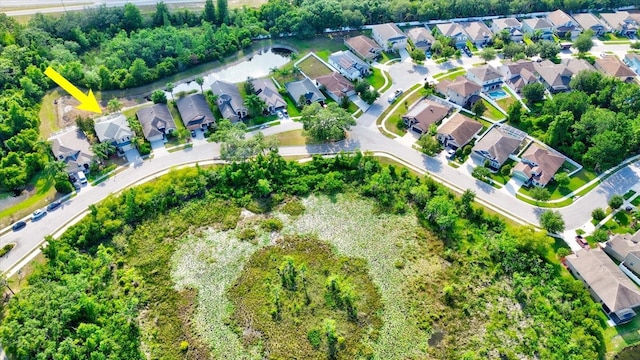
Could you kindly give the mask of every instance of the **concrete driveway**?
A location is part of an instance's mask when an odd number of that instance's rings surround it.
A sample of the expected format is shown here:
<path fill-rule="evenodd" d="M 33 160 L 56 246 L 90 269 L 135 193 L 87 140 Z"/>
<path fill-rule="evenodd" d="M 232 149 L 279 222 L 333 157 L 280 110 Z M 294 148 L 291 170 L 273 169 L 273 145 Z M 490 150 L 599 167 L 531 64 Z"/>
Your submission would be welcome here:
<path fill-rule="evenodd" d="M 134 149 L 128 150 L 125 152 L 125 156 L 129 164 L 137 164 L 142 162 L 141 156 L 136 148 L 132 148 Z"/>

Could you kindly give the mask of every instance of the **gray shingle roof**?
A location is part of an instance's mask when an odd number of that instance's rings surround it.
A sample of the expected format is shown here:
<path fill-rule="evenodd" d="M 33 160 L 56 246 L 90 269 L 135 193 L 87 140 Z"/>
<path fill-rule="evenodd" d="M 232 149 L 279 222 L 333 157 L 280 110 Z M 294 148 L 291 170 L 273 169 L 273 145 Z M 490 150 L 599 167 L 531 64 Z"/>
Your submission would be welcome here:
<path fill-rule="evenodd" d="M 237 119 L 239 113 L 246 114 L 247 110 L 236 84 L 228 83 L 220 80 L 212 82 L 211 89 L 213 94 L 218 96 L 218 107 L 223 117 L 227 119 Z"/>
<path fill-rule="evenodd" d="M 215 123 L 215 119 L 208 104 L 207 104 L 206 100 L 202 94 L 194 94 L 178 99 L 176 102 L 177 107 L 183 122 L 188 129 L 191 130 L 197 129 L 204 125 Z"/>
<path fill-rule="evenodd" d="M 145 138 L 149 139 L 166 133 L 171 129 L 175 130 L 176 128 L 175 122 L 166 104 L 159 103 L 150 107 L 144 108 L 136 112 L 136 115 L 141 125 Z"/>
<path fill-rule="evenodd" d="M 126 137 L 132 138 L 135 134 L 130 128 L 126 118 L 123 114 L 118 114 L 114 116 L 112 115 L 105 117 L 99 118 L 95 120 L 95 131 L 100 142 L 109 141 L 107 142 L 117 141 Z"/>
<path fill-rule="evenodd" d="M 67 172 L 71 173 L 84 170 L 83 164 L 90 164 L 95 156 L 91 149 L 91 145 L 83 132 L 79 129 L 74 129 L 74 130 L 56 135 L 50 138 L 52 151 L 56 160 L 63 161 L 67 164 Z"/>
<path fill-rule="evenodd" d="M 438 133 L 451 136 L 460 146 L 463 146 L 470 142 L 474 135 L 478 133 L 482 128 L 484 126 L 480 123 L 460 113 L 456 113 L 438 129 Z"/>
<path fill-rule="evenodd" d="M 520 146 L 522 140 L 511 136 L 506 133 L 499 127 L 493 127 L 490 131 L 483 136 L 473 148 L 474 151 L 485 151 L 500 164 L 503 164 L 508 158 L 510 154 L 514 153 L 516 149 Z"/>
<path fill-rule="evenodd" d="M 256 93 L 265 103 L 267 107 L 271 106 L 274 108 L 286 107 L 287 106 L 286 102 L 283 98 L 279 93 L 274 84 L 272 80 L 264 78 L 266 79 L 256 79 L 252 81 L 253 86 Z"/>
<path fill-rule="evenodd" d="M 305 100 L 312 103 L 318 101 L 325 101 L 326 99 L 323 95 L 310 79 L 306 78 L 300 81 L 288 82 L 285 86 L 287 90 L 294 100 L 297 102 L 301 96 L 304 96 Z"/>
<path fill-rule="evenodd" d="M 393 23 L 387 23 L 383 24 L 379 24 L 371 26 L 371 30 L 379 34 L 381 38 L 385 41 L 389 41 L 398 38 L 406 38 L 406 36 L 398 26 Z"/>

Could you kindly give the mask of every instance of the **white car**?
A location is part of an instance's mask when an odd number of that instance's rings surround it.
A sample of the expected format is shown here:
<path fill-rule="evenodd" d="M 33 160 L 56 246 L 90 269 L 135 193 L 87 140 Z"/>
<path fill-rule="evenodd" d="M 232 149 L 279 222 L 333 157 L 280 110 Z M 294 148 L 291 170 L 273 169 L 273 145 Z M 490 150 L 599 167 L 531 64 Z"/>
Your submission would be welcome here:
<path fill-rule="evenodd" d="M 397 89 L 393 94 L 389 95 L 389 97 L 388 99 L 389 103 L 393 103 L 403 92 L 403 89 Z"/>
<path fill-rule="evenodd" d="M 282 112 L 279 111 L 278 110 L 277 115 L 279 119 L 284 119 L 284 114 Z"/>
<path fill-rule="evenodd" d="M 37 220 L 41 218 L 46 215 L 47 212 L 39 209 L 35 211 L 32 216 L 32 221 Z"/>

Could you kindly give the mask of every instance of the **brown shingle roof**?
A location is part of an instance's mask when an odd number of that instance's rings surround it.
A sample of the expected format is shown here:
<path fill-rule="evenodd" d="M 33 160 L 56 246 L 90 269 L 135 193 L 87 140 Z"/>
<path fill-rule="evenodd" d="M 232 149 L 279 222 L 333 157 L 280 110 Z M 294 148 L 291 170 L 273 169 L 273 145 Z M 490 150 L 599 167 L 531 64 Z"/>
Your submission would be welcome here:
<path fill-rule="evenodd" d="M 463 147 L 466 144 L 482 129 L 483 125 L 480 123 L 460 113 L 456 113 L 438 129 L 438 133 L 446 135 L 450 135 L 454 139 L 456 143 Z"/>
<path fill-rule="evenodd" d="M 170 129 L 176 130 L 176 126 L 173 118 L 166 104 L 159 103 L 150 107 L 144 108 L 136 112 L 136 115 L 141 125 L 144 137 L 148 139 L 165 133 Z"/>
<path fill-rule="evenodd" d="M 552 12 L 547 15 L 547 19 L 553 24 L 557 27 L 565 24 L 570 21 L 574 20 L 567 14 L 563 11 L 558 9 L 558 10 Z"/>
<path fill-rule="evenodd" d="M 318 77 L 316 80 L 319 84 L 325 87 L 326 91 L 331 93 L 340 98 L 347 95 L 345 94 L 353 90 L 354 90 L 354 85 L 340 73 L 334 72 L 334 73 Z"/>
<path fill-rule="evenodd" d="M 364 35 L 353 37 L 345 40 L 345 45 L 351 49 L 359 56 L 364 59 L 371 59 L 375 57 L 382 49 L 374 40 Z"/>
<path fill-rule="evenodd" d="M 455 81 L 451 82 L 448 86 L 449 89 L 464 97 L 469 96 L 477 92 L 483 88 L 481 86 L 471 81 L 464 77 L 458 77 Z"/>
<path fill-rule="evenodd" d="M 473 149 L 475 151 L 485 151 L 500 164 L 503 164 L 509 157 L 521 144 L 522 140 L 511 136 L 506 133 L 499 127 L 493 127 L 490 131 L 485 134 L 476 144 Z"/>
<path fill-rule="evenodd" d="M 419 128 L 423 132 L 427 132 L 431 124 L 437 123 L 446 117 L 451 108 L 440 104 L 428 99 L 423 99 L 411 107 L 406 114 L 401 117 L 412 122 L 413 122 L 415 127 Z"/>
<path fill-rule="evenodd" d="M 416 27 L 408 30 L 407 35 L 416 46 L 425 46 L 429 43 L 429 46 L 435 42 L 435 38 L 429 29 L 425 27 Z"/>
<path fill-rule="evenodd" d="M 602 58 L 596 59 L 596 66 L 603 70 L 606 74 L 618 78 L 622 78 L 623 80 L 629 77 L 635 77 L 636 75 L 628 66 L 623 63 L 620 59 L 613 55 L 609 55 Z"/>
<path fill-rule="evenodd" d="M 541 147 L 534 143 L 529 147 L 521 157 L 522 159 L 530 162 L 531 164 L 520 162 L 514 167 L 514 171 L 521 171 L 530 177 L 532 176 L 539 184 L 546 185 L 550 181 L 565 161 L 564 157 Z"/>
<path fill-rule="evenodd" d="M 640 230 L 633 235 L 629 234 L 616 234 L 608 241 L 606 243 L 605 251 L 615 258 L 620 262 L 624 261 L 626 256 L 630 253 L 636 253 L 640 252 Z M 613 252 L 607 251 L 607 248 L 614 250 Z"/>
<path fill-rule="evenodd" d="M 477 41 L 490 38 L 494 35 L 492 32 L 483 21 L 474 21 L 472 22 L 464 22 L 460 24 L 466 33 L 472 41 Z"/>

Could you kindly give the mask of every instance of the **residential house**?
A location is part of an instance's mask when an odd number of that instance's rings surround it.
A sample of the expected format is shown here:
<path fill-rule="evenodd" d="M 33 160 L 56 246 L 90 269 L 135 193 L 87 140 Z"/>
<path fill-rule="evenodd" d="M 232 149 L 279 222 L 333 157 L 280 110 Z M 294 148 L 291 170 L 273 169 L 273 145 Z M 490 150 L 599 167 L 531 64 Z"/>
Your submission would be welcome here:
<path fill-rule="evenodd" d="M 573 18 L 580 27 L 586 31 L 591 29 L 596 36 L 601 36 L 605 33 L 609 31 L 609 28 L 599 19 L 591 13 L 581 13 L 572 15 Z"/>
<path fill-rule="evenodd" d="M 603 248 L 604 251 L 620 263 L 620 265 L 632 271 L 636 276 L 640 276 L 640 230 L 633 234 L 617 234 L 610 238 L 605 244 Z"/>
<path fill-rule="evenodd" d="M 545 18 L 532 18 L 528 19 L 524 19 L 522 22 L 522 30 L 524 33 L 528 33 L 533 36 L 537 36 L 541 39 L 549 40 L 552 39 L 554 32 L 554 26 Z"/>
<path fill-rule="evenodd" d="M 95 155 L 91 149 L 91 145 L 85 134 L 77 128 L 73 130 L 55 135 L 48 140 L 51 142 L 51 148 L 54 156 L 57 161 L 63 161 L 66 165 L 66 170 L 68 174 L 74 174 L 80 172 L 88 173 L 91 165 L 95 159 Z"/>
<path fill-rule="evenodd" d="M 573 275 L 584 283 L 594 300 L 600 304 L 607 315 L 617 324 L 622 324 L 631 321 L 636 315 L 635 311 L 640 305 L 640 292 L 638 288 L 599 247 L 594 249 L 583 249 L 565 257 L 566 264 Z"/>
<path fill-rule="evenodd" d="M 440 34 L 451 39 L 455 47 L 459 49 L 466 47 L 467 45 L 468 36 L 460 24 L 452 22 L 447 23 L 436 24 L 436 28 Z"/>
<path fill-rule="evenodd" d="M 349 38 L 344 40 L 345 45 L 355 54 L 365 61 L 372 62 L 375 58 L 379 56 L 382 51 L 382 47 L 381 47 L 372 39 L 364 35 L 361 35 Z"/>
<path fill-rule="evenodd" d="M 407 43 L 407 37 L 404 33 L 398 26 L 393 23 L 386 23 L 382 24 L 374 25 L 371 27 L 373 39 L 381 46 L 383 50 L 388 51 L 398 51 L 398 50 L 406 47 Z"/>
<path fill-rule="evenodd" d="M 164 140 L 166 135 L 176 130 L 176 125 L 172 115 L 169 110 L 166 104 L 159 103 L 149 107 L 143 108 L 136 112 L 136 115 L 141 125 L 144 137 L 150 142 Z"/>
<path fill-rule="evenodd" d="M 493 33 L 485 23 L 481 21 L 474 21 L 470 22 L 463 22 L 459 24 L 464 30 L 468 37 L 468 39 L 478 47 L 484 46 L 490 42 L 492 38 Z"/>
<path fill-rule="evenodd" d="M 629 66 L 632 70 L 638 74 L 640 73 L 640 54 L 632 53 L 627 53 L 624 58 L 623 60 L 625 64 Z"/>
<path fill-rule="evenodd" d="M 635 81 L 636 73 L 628 66 L 623 63 L 617 56 L 613 55 L 608 55 L 601 58 L 597 58 L 595 61 L 594 67 L 598 70 L 608 75 L 619 79 L 624 82 L 631 82 Z"/>
<path fill-rule="evenodd" d="M 437 131 L 436 137 L 444 146 L 453 149 L 463 148 L 466 145 L 482 130 L 483 126 L 480 122 L 474 120 L 458 112 L 445 122 L 443 124 Z"/>
<path fill-rule="evenodd" d="M 563 11 L 558 9 L 558 10 L 552 12 L 547 15 L 547 19 L 554 27 L 556 34 L 561 37 L 569 36 L 573 38 L 577 37 L 581 32 L 582 30 L 577 22 L 573 18 Z"/>
<path fill-rule="evenodd" d="M 514 17 L 508 17 L 506 18 L 502 18 L 494 19 L 491 25 L 491 29 L 495 34 L 499 34 L 501 32 L 505 30 L 509 32 L 511 41 L 516 42 L 521 42 L 523 39 L 522 24 L 519 20 Z"/>
<path fill-rule="evenodd" d="M 294 101 L 300 106 L 304 105 L 308 105 L 314 102 L 318 102 L 322 104 L 326 101 L 325 97 L 321 92 L 313 83 L 310 79 L 306 78 L 299 81 L 290 82 L 284 85 L 288 92 Z"/>
<path fill-rule="evenodd" d="M 222 117 L 233 122 L 239 121 L 248 115 L 248 110 L 244 103 L 243 99 L 236 84 L 226 82 L 217 80 L 212 83 L 211 88 L 213 94 L 217 96 L 217 105 Z"/>
<path fill-rule="evenodd" d="M 330 97 L 337 102 L 341 101 L 343 97 L 348 97 L 354 95 L 355 93 L 354 85 L 347 79 L 344 76 L 337 72 L 332 72 L 334 73 L 318 77 L 315 80 L 316 84 L 320 89 L 324 88 L 326 94 Z"/>
<path fill-rule="evenodd" d="M 535 73 L 535 62 L 521 59 L 515 62 L 509 60 L 497 69 L 504 75 L 506 84 L 516 92 L 520 93 L 523 87 L 528 84 L 539 81 Z"/>
<path fill-rule="evenodd" d="M 554 177 L 557 172 L 565 161 L 565 157 L 533 143 L 527 149 L 520 157 L 520 162 L 513 167 L 513 176 L 524 181 L 526 185 L 533 185 L 539 187 L 545 187 Z"/>
<path fill-rule="evenodd" d="M 435 41 L 435 38 L 431 32 L 426 26 L 410 28 L 406 33 L 415 48 L 424 51 L 430 51 L 431 47 Z"/>
<path fill-rule="evenodd" d="M 569 86 L 572 76 L 581 71 L 590 70 L 594 70 L 594 67 L 589 64 L 586 60 L 571 58 L 569 59 L 562 59 L 561 64 L 555 64 L 549 60 L 545 60 L 534 64 L 535 72 L 537 77 L 551 93 L 556 93 L 569 90 Z"/>
<path fill-rule="evenodd" d="M 265 102 L 266 109 L 265 110 L 271 114 L 274 114 L 278 111 L 284 110 L 287 108 L 287 104 L 283 97 L 280 94 L 272 80 L 267 78 L 257 79 L 252 80 L 252 84 L 256 95 Z"/>
<path fill-rule="evenodd" d="M 430 125 L 436 124 L 443 120 L 449 114 L 451 107 L 443 105 L 427 98 L 423 98 L 416 103 L 402 116 L 402 120 L 408 128 L 420 134 L 428 133 Z"/>
<path fill-rule="evenodd" d="M 474 82 L 464 77 L 460 76 L 453 81 L 441 80 L 436 87 L 436 91 L 444 95 L 452 102 L 461 106 L 469 106 L 471 98 L 480 94 L 482 87 Z"/>
<path fill-rule="evenodd" d="M 350 51 L 347 50 L 336 52 L 330 55 L 328 60 L 329 64 L 339 71 L 342 75 L 351 80 L 360 79 L 370 74 L 370 66 L 355 55 Z"/>
<path fill-rule="evenodd" d="M 135 147 L 131 140 L 136 135 L 131 129 L 127 120 L 126 116 L 121 113 L 117 113 L 117 114 L 99 118 L 95 120 L 94 128 L 97 136 L 100 142 L 107 142 L 113 144 L 121 153 L 132 149 Z"/>
<path fill-rule="evenodd" d="M 176 102 L 177 107 L 185 127 L 189 130 L 203 129 L 214 123 L 215 125 L 215 118 L 205 98 L 202 94 L 195 94 L 180 98 Z"/>
<path fill-rule="evenodd" d="M 483 66 L 475 67 L 468 70 L 465 76 L 470 80 L 481 86 L 482 86 L 482 91 L 489 91 L 501 87 L 504 79 L 504 76 L 495 69 L 488 65 Z"/>
<path fill-rule="evenodd" d="M 494 126 L 477 142 L 473 148 L 472 155 L 478 159 L 483 160 L 488 160 L 491 169 L 498 171 L 511 155 L 516 153 L 524 138 L 521 132 L 517 131 L 510 131 L 514 128 L 507 126 Z"/>
<path fill-rule="evenodd" d="M 613 31 L 619 34 L 629 37 L 635 36 L 638 30 L 639 26 L 640 18 L 640 14 L 635 13 L 631 13 L 627 11 L 617 11 L 613 13 L 600 13 L 600 16 L 604 23 Z"/>

